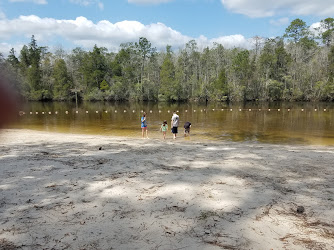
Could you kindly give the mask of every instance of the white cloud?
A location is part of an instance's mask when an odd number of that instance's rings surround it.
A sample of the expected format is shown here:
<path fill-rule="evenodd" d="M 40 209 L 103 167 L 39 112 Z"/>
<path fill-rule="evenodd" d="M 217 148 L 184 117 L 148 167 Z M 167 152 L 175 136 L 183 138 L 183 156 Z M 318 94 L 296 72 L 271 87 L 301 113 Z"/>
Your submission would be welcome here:
<path fill-rule="evenodd" d="M 279 14 L 306 15 L 329 16 L 334 15 L 334 4 L 329 2 L 333 0 L 294 0 L 221 0 L 224 6 L 229 10 L 233 12 L 242 14 L 246 15 L 250 17 L 266 17 L 273 16 Z"/>
<path fill-rule="evenodd" d="M 11 2 L 31 2 L 37 4 L 47 4 L 47 1 L 45 0 L 8 0 Z"/>
<path fill-rule="evenodd" d="M 283 26 L 289 24 L 289 18 L 285 17 L 283 18 L 281 18 L 277 20 L 270 20 L 270 24 L 276 26 Z"/>
<path fill-rule="evenodd" d="M 142 4 L 156 4 L 165 3 L 173 1 L 174 0 L 128 0 L 129 3 Z"/>
<path fill-rule="evenodd" d="M 97 0 L 70 0 L 70 2 L 76 4 L 86 6 L 92 5 L 96 4 L 102 11 L 104 9 L 104 5 L 101 1 Z"/>
<path fill-rule="evenodd" d="M 4 57 L 7 57 L 9 53 L 9 51 L 13 48 L 14 48 L 16 56 L 18 57 L 20 51 L 24 45 L 25 44 L 17 43 L 13 44 L 7 43 L 0 43 L 0 53 L 3 54 Z"/>
<path fill-rule="evenodd" d="M 203 36 L 194 38 L 184 35 L 162 23 L 154 23 L 146 25 L 136 21 L 126 21 L 118 22 L 114 24 L 106 20 L 95 23 L 84 17 L 79 17 L 74 20 L 59 20 L 51 18 L 42 18 L 33 15 L 29 16 L 20 16 L 19 18 L 10 20 L 6 19 L 0 20 L 0 39 L 7 42 L 14 38 L 23 37 L 28 40 L 33 34 L 41 46 L 43 43 L 52 46 L 55 40 L 65 40 L 67 45 L 69 43 L 74 46 L 81 46 L 90 50 L 96 44 L 107 48 L 113 51 L 118 51 L 120 43 L 131 42 L 137 42 L 140 37 L 145 37 L 151 42 L 153 46 L 163 50 L 167 44 L 172 46 L 175 49 L 182 47 L 189 41 L 193 39 L 197 41 L 199 48 L 203 48 L 208 46 L 212 46 L 214 42 L 223 44 L 226 48 L 237 47 L 250 48 L 251 42 L 241 35 L 233 35 L 209 39 Z"/>
<path fill-rule="evenodd" d="M 6 19 L 6 16 L 4 12 L 3 11 L 2 12 L 0 8 L 0 21 L 2 19 Z"/>

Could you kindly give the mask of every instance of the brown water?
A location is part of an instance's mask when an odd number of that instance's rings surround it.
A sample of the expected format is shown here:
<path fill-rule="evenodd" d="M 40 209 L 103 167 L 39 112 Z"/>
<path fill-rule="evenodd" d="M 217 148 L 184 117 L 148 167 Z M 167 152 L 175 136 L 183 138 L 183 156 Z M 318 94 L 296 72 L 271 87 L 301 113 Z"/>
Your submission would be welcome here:
<path fill-rule="evenodd" d="M 140 119 L 142 110 L 147 112 L 149 138 L 163 138 L 159 131 L 162 121 L 167 119 L 169 127 L 173 109 L 177 110 L 180 117 L 180 123 L 179 136 L 183 135 L 183 123 L 189 120 L 192 124 L 191 140 L 220 140 L 243 141 L 253 141 L 282 144 L 303 144 L 334 145 L 334 104 L 330 103 L 257 103 L 235 104 L 199 104 L 195 103 L 187 104 L 145 103 L 81 103 L 78 107 L 73 103 L 48 103 L 35 102 L 26 104 L 23 110 L 26 114 L 19 118 L 19 122 L 11 127 L 48 131 L 71 133 L 79 133 L 135 137 L 141 137 Z M 168 139 L 172 138 L 171 133 L 167 133 Z"/>

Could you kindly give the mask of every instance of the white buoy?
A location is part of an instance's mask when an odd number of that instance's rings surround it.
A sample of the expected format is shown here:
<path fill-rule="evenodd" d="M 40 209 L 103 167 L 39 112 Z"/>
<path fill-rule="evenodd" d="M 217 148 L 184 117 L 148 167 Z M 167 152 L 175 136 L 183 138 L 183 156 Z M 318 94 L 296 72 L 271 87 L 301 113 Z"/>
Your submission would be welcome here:
<path fill-rule="evenodd" d="M 232 109 L 229 110 L 232 112 Z"/>
<path fill-rule="evenodd" d="M 99 113 L 97 110 L 96 113 Z"/>
<path fill-rule="evenodd" d="M 57 116 L 58 112 L 58 111 L 56 111 L 55 113 Z"/>
<path fill-rule="evenodd" d="M 68 114 L 68 111 L 64 112 L 67 114 Z"/>
<path fill-rule="evenodd" d="M 324 109 L 324 112 L 326 112 L 326 109 Z"/>
<path fill-rule="evenodd" d="M 124 114 L 125 113 L 128 111 L 124 110 Z"/>
<path fill-rule="evenodd" d="M 202 112 L 203 112 L 202 108 L 201 111 Z"/>
<path fill-rule="evenodd" d="M 117 113 L 117 110 L 115 110 L 115 113 Z"/>
<path fill-rule="evenodd" d="M 169 113 L 170 113 L 170 110 L 166 111 Z"/>
<path fill-rule="evenodd" d="M 86 114 L 90 113 L 88 112 L 90 111 L 86 111 Z"/>
<path fill-rule="evenodd" d="M 105 112 L 106 113 L 108 113 L 107 109 Z"/>
<path fill-rule="evenodd" d="M 240 108 L 239 111 L 242 111 Z"/>
<path fill-rule="evenodd" d="M 31 115 L 34 113 L 30 112 L 30 116 Z"/>
<path fill-rule="evenodd" d="M 251 111 L 251 109 L 248 110 Z"/>
<path fill-rule="evenodd" d="M 153 113 L 152 109 L 151 111 L 150 109 L 150 113 Z"/>
<path fill-rule="evenodd" d="M 261 111 L 261 109 L 258 110 Z"/>
<path fill-rule="evenodd" d="M 175 111 L 178 113 L 179 111 L 180 110 Z"/>
<path fill-rule="evenodd" d="M 224 109 L 221 109 L 221 111 L 224 111 Z"/>
<path fill-rule="evenodd" d="M 80 111 L 76 111 L 76 114 L 80 113 L 78 112 Z"/>
<path fill-rule="evenodd" d="M 271 111 L 271 109 L 268 109 L 268 111 Z"/>
<path fill-rule="evenodd" d="M 290 112 L 290 109 L 288 109 L 288 112 Z"/>
<path fill-rule="evenodd" d="M 50 112 L 49 112 L 48 111 L 49 115 L 53 114 Z"/>
<path fill-rule="evenodd" d="M 36 115 L 38 115 L 38 112 L 36 112 Z"/>
<path fill-rule="evenodd" d="M 302 113 L 304 110 L 305 109 L 301 109 Z"/>
<path fill-rule="evenodd" d="M 42 112 L 43 116 L 45 112 Z"/>
<path fill-rule="evenodd" d="M 316 112 L 317 112 L 317 109 L 313 110 Z"/>
<path fill-rule="evenodd" d="M 188 112 L 188 110 L 185 110 L 185 112 Z"/>
<path fill-rule="evenodd" d="M 278 109 L 278 112 L 280 112 L 280 109 Z"/>
<path fill-rule="evenodd" d="M 196 110 L 193 110 L 193 112 L 196 112 Z"/>
<path fill-rule="evenodd" d="M 131 111 L 134 113 L 135 113 L 135 110 Z"/>
<path fill-rule="evenodd" d="M 212 109 L 212 111 L 215 111 L 215 109 Z"/>
<path fill-rule="evenodd" d="M 159 110 L 159 113 L 161 113 L 161 110 Z"/>
<path fill-rule="evenodd" d="M 145 111 L 141 110 L 141 114 L 142 113 Z"/>

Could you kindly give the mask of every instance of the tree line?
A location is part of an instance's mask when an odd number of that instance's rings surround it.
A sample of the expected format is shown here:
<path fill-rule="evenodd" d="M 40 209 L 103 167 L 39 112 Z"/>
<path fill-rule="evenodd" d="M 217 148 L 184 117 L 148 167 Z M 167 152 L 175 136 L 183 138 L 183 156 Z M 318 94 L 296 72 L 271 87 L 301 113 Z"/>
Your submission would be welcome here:
<path fill-rule="evenodd" d="M 90 52 L 77 47 L 67 54 L 62 48 L 58 48 L 52 53 L 45 47 L 38 46 L 36 40 L 33 35 L 30 43 L 23 46 L 17 58 L 15 50 L 11 49 L 6 59 L 0 54 L 0 66 L 20 94 L 28 100 L 46 100 L 65 101 L 69 100 L 106 101 L 133 100 L 184 101 L 192 100 L 219 101 L 279 100 L 294 101 L 334 101 L 334 18 L 326 18 L 320 22 L 320 26 L 315 35 L 302 19 L 296 19 L 291 22 L 281 37 L 269 38 L 253 37 L 254 45 L 250 50 L 238 48 L 228 49 L 218 43 L 200 50 L 195 40 L 190 40 L 181 50 L 173 51 L 171 46 L 167 45 L 165 51 L 158 52 L 145 37 L 141 37 L 138 42 L 132 42 L 121 44 L 117 53 L 109 52 L 106 48 L 95 46 Z"/>

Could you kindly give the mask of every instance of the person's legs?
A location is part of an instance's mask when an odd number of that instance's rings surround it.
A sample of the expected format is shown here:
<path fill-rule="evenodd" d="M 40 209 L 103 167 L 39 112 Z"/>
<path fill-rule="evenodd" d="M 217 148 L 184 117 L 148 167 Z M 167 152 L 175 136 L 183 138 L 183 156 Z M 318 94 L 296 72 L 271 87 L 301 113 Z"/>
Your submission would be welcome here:
<path fill-rule="evenodd" d="M 146 132 L 146 138 L 148 138 L 148 132 L 147 127 L 145 128 Z"/>
<path fill-rule="evenodd" d="M 163 134 L 163 138 L 165 141 L 166 135 L 166 131 L 164 131 Z"/>
<path fill-rule="evenodd" d="M 173 139 L 176 139 L 177 129 L 177 127 L 173 127 L 172 130 L 173 135 Z"/>
<path fill-rule="evenodd" d="M 146 132 L 146 138 L 147 136 L 147 132 L 148 134 L 147 129 L 147 127 L 142 127 L 142 138 L 144 138 L 145 130 Z"/>

